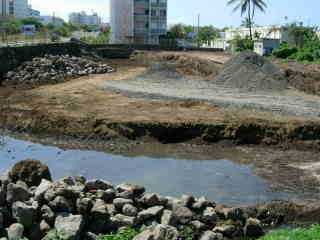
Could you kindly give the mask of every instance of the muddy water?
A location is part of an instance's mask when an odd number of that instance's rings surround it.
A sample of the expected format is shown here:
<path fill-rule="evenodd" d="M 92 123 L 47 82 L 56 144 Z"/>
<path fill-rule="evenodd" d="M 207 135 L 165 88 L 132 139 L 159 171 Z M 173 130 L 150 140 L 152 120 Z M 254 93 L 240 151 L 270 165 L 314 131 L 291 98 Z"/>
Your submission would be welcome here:
<path fill-rule="evenodd" d="M 194 153 L 190 155 L 187 151 L 176 156 L 168 151 L 162 155 L 160 149 L 152 150 L 145 155 L 153 155 L 153 157 L 138 156 L 138 153 L 132 153 L 126 156 L 116 155 L 95 151 L 73 150 L 64 150 L 57 147 L 47 146 L 17 139 L 6 137 L 5 143 L 0 149 L 0 168 L 1 172 L 13 165 L 17 161 L 29 158 L 38 159 L 48 164 L 55 179 L 66 176 L 73 175 L 82 175 L 88 178 L 102 178 L 110 181 L 116 184 L 128 181 L 146 186 L 148 190 L 161 193 L 162 195 L 179 196 L 185 193 L 191 193 L 196 196 L 200 196 L 204 195 L 211 199 L 221 203 L 230 204 L 250 204 L 277 199 L 286 199 L 301 198 L 300 193 L 288 192 L 279 190 L 273 192 L 270 182 L 258 176 L 254 173 L 252 165 L 229 160 L 224 158 L 226 155 L 230 160 L 234 157 L 242 158 L 241 154 L 232 151 L 220 152 L 215 151 L 214 158 L 211 159 L 206 155 Z M 156 154 L 149 154 L 152 152 Z"/>

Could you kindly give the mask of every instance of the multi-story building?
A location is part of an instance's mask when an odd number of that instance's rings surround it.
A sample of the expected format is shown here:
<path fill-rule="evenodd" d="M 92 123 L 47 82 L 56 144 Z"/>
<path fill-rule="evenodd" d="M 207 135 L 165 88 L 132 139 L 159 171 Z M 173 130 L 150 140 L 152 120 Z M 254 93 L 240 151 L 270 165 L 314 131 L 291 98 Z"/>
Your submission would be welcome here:
<path fill-rule="evenodd" d="M 25 18 L 29 16 L 29 13 L 28 0 L 9 0 L 9 15 L 14 17 L 18 19 Z"/>
<path fill-rule="evenodd" d="M 9 14 L 9 0 L 0 0 L 0 17 L 7 17 Z"/>
<path fill-rule="evenodd" d="M 101 22 L 102 22 L 100 17 L 99 17 L 97 13 L 93 13 L 92 15 L 88 15 L 84 12 L 74 12 L 69 15 L 69 22 L 74 25 L 81 25 L 96 26 L 100 26 Z"/>
<path fill-rule="evenodd" d="M 254 39 L 260 39 L 264 38 L 271 39 L 277 39 L 281 41 L 279 42 L 288 41 L 288 31 L 284 27 L 278 26 L 266 26 L 256 27 L 256 26 L 252 28 L 252 32 Z M 245 27 L 242 27 L 238 28 L 231 28 L 226 30 L 225 35 L 225 40 L 228 41 L 232 40 L 238 37 L 244 38 L 250 36 L 250 29 Z"/>
<path fill-rule="evenodd" d="M 149 44 L 159 44 L 159 37 L 166 34 L 167 30 L 167 0 L 111 0 L 111 43 L 126 43 Z"/>
<path fill-rule="evenodd" d="M 64 23 L 65 23 L 63 19 L 55 16 L 42 16 L 38 17 L 39 21 L 44 25 L 52 24 L 52 25 L 60 27 L 61 25 L 62 27 Z"/>
<path fill-rule="evenodd" d="M 29 5 L 28 8 L 28 15 L 29 17 L 38 18 L 40 17 L 40 11 L 33 9 L 31 5 Z"/>

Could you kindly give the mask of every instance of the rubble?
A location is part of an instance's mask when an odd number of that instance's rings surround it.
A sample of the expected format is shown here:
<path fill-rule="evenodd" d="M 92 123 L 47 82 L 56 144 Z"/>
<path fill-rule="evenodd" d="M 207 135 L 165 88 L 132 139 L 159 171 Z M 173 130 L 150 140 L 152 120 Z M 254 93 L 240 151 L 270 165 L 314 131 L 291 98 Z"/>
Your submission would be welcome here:
<path fill-rule="evenodd" d="M 8 174 L 6 179 L 2 178 L 0 184 L 6 195 L 10 194 L 12 186 L 23 186 L 26 192 L 26 197 L 12 198 L 1 202 L 0 211 L 2 220 L 0 226 L 0 239 L 52 239 L 52 235 L 61 234 L 66 239 L 91 239 L 99 239 L 95 236 L 116 232 L 127 227 L 139 229 L 140 233 L 134 239 L 168 240 L 185 239 L 184 233 L 186 229 L 191 229 L 194 239 L 237 239 L 245 237 L 256 238 L 264 234 L 264 229 L 271 226 L 265 223 L 273 220 L 272 211 L 256 207 L 254 211 L 252 209 L 228 208 L 206 199 L 185 195 L 180 198 L 163 197 L 155 193 L 146 193 L 144 187 L 130 184 L 123 184 L 116 187 L 110 183 L 102 180 L 87 180 L 83 178 L 67 177 L 54 182 L 46 179 L 37 182 L 37 186 L 29 186 L 20 179 L 12 178 Z M 39 162 L 33 160 L 32 163 L 43 168 L 35 168 L 27 174 L 34 177 L 35 171 L 48 168 Z M 101 192 L 110 192 L 111 190 L 115 193 L 105 198 Z M 16 164 L 12 169 L 16 169 L 29 161 Z M 122 195 L 123 191 L 130 191 L 136 194 Z M 278 221 L 279 211 L 274 218 Z M 260 213 L 268 211 L 268 215 Z M 262 216 L 266 216 L 267 220 Z"/>
<path fill-rule="evenodd" d="M 62 82 L 82 76 L 93 74 L 100 74 L 109 73 L 115 70 L 107 64 L 101 62 L 97 62 L 83 57 L 78 57 L 67 55 L 46 55 L 43 57 L 37 57 L 30 61 L 25 62 L 21 65 L 15 69 L 7 73 L 4 80 L 3 85 L 9 86 L 22 85 L 30 87 L 36 86 L 44 84 L 53 84 Z"/>

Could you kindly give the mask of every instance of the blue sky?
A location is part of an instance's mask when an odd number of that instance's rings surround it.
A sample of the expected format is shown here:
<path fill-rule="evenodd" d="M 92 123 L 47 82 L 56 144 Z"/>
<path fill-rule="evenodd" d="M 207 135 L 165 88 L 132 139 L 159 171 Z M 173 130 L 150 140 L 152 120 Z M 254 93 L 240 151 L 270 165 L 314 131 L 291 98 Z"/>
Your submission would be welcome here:
<path fill-rule="evenodd" d="M 239 12 L 233 13 L 232 8 L 226 6 L 227 0 L 168 0 L 169 4 L 168 13 L 168 20 L 169 24 L 178 23 L 196 24 L 197 20 L 197 14 L 200 14 L 200 19 L 201 25 L 210 24 L 218 27 L 231 26 L 237 26 L 241 22 L 241 18 Z M 266 0 L 269 7 L 265 15 L 259 13 L 256 19 L 256 23 L 260 25 L 267 25 L 280 24 L 285 22 L 284 18 L 287 16 L 290 22 L 296 20 L 305 22 L 307 24 L 318 25 L 320 22 L 320 14 L 317 13 L 320 8 L 320 0 L 309 0 L 305 1 L 297 0 Z M 33 7 L 39 10 L 44 14 L 48 14 L 52 15 L 54 11 L 56 15 L 67 19 L 68 13 L 75 11 L 79 11 L 84 10 L 88 12 L 94 11 L 99 13 L 103 17 L 104 21 L 109 21 L 109 0 L 29 0 Z"/>

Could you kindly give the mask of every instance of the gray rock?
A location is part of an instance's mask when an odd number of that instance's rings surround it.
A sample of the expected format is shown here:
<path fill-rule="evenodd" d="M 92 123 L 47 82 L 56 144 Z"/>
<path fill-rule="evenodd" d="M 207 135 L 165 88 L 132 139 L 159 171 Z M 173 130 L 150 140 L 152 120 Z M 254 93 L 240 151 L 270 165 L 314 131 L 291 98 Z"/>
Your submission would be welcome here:
<path fill-rule="evenodd" d="M 98 239 L 98 235 L 95 234 L 91 232 L 86 232 L 84 235 L 84 240 L 97 240 Z"/>
<path fill-rule="evenodd" d="M 215 207 L 216 205 L 215 203 L 210 201 L 204 197 L 200 197 L 202 198 L 197 199 L 195 203 L 193 203 L 192 207 L 194 210 L 201 211 L 208 207 Z"/>
<path fill-rule="evenodd" d="M 256 238 L 260 237 L 264 235 L 264 231 L 262 227 L 261 223 L 258 219 L 250 218 L 248 219 L 247 220 L 244 229 L 244 233 L 246 237 L 252 238 Z"/>
<path fill-rule="evenodd" d="M 82 216 L 80 215 L 65 214 L 61 214 L 56 217 L 55 224 L 54 226 L 57 231 L 63 233 L 64 237 L 68 240 L 76 240 L 80 239 L 80 235 L 83 229 L 84 225 L 84 220 Z"/>
<path fill-rule="evenodd" d="M 138 209 L 132 205 L 130 204 L 125 204 L 122 209 L 122 212 L 124 215 L 133 217 L 137 216 L 138 212 Z"/>
<path fill-rule="evenodd" d="M 223 240 L 223 235 L 220 233 L 215 233 L 211 231 L 207 231 L 205 232 L 204 232 L 200 238 L 200 240 Z"/>
<path fill-rule="evenodd" d="M 138 218 L 139 222 L 143 222 L 147 220 L 153 219 L 161 216 L 162 212 L 163 212 L 164 208 L 163 206 L 153 206 L 155 207 L 151 207 L 138 213 Z"/>
<path fill-rule="evenodd" d="M 40 184 L 36 189 L 34 195 L 35 199 L 39 201 L 40 200 L 42 200 L 46 191 L 52 186 L 52 182 L 45 179 L 42 179 Z"/>
<path fill-rule="evenodd" d="M 160 224 L 156 226 L 153 232 L 153 234 L 154 240 L 174 240 L 178 239 L 179 233 L 176 228 L 171 226 L 166 225 L 162 225 Z"/>
<path fill-rule="evenodd" d="M 52 210 L 56 212 L 72 212 L 73 210 L 72 202 L 71 204 L 65 197 L 61 196 L 57 196 L 53 201 L 49 202 L 49 205 Z"/>
<path fill-rule="evenodd" d="M 202 220 L 206 223 L 211 225 L 216 223 L 218 219 L 218 216 L 214 208 L 210 207 L 207 207 L 204 211 L 202 216 Z"/>
<path fill-rule="evenodd" d="M 153 233 L 151 230 L 148 229 L 135 236 L 133 240 L 154 240 Z"/>
<path fill-rule="evenodd" d="M 107 205 L 103 200 L 99 199 L 97 199 L 93 206 L 91 210 L 91 215 L 94 217 L 100 217 L 107 218 L 109 217 L 109 213 L 108 210 Z"/>
<path fill-rule="evenodd" d="M 118 211 L 121 211 L 124 205 L 127 204 L 133 204 L 133 200 L 129 199 L 119 198 L 115 198 L 113 201 L 113 203 L 115 207 Z"/>
<path fill-rule="evenodd" d="M 113 189 L 113 185 L 110 183 L 106 181 L 95 179 L 96 180 L 91 180 L 87 181 L 85 185 L 85 189 L 88 191 L 101 190 Z"/>
<path fill-rule="evenodd" d="M 208 229 L 207 225 L 202 222 L 198 220 L 194 220 L 196 221 L 192 221 L 190 224 L 194 231 L 197 233 L 207 230 L 208 230 Z"/>
<path fill-rule="evenodd" d="M 116 197 L 116 193 L 114 189 L 109 189 L 105 190 L 97 190 L 96 195 L 96 197 L 101 199 L 107 203 L 112 203 L 112 202 L 115 198 Z"/>
<path fill-rule="evenodd" d="M 0 207 L 5 205 L 6 203 L 6 192 L 4 188 L 4 186 L 0 186 Z"/>
<path fill-rule="evenodd" d="M 51 228 L 49 224 L 44 220 L 42 220 L 39 225 L 40 227 L 40 231 L 43 236 L 44 236 L 49 232 Z"/>
<path fill-rule="evenodd" d="M 181 206 L 180 206 L 173 208 L 173 214 L 175 218 L 176 218 L 179 223 L 184 224 L 188 224 L 192 219 L 194 215 L 192 211 L 189 208 Z"/>
<path fill-rule="evenodd" d="M 116 214 L 116 215 L 110 218 L 110 220 L 113 226 L 116 226 L 117 228 L 124 227 L 131 227 L 136 225 L 137 223 L 137 219 L 136 217 L 132 217 L 126 216 L 122 214 Z"/>
<path fill-rule="evenodd" d="M 162 205 L 162 203 L 160 199 L 160 196 L 158 194 L 154 193 L 146 193 L 139 199 L 139 203 L 140 203 L 146 206 L 151 207 L 153 206 Z"/>
<path fill-rule="evenodd" d="M 218 226 L 213 229 L 212 231 L 217 233 L 221 233 L 223 236 L 227 237 L 232 238 L 235 233 L 237 230 L 235 226 L 233 225 L 221 225 L 223 226 Z"/>
<path fill-rule="evenodd" d="M 190 195 L 183 195 L 181 198 L 181 204 L 186 207 L 191 208 L 192 208 L 192 207 L 195 202 L 196 201 L 194 197 Z"/>
<path fill-rule="evenodd" d="M 229 219 L 235 221 L 242 221 L 246 218 L 244 218 L 244 213 L 242 209 L 240 208 L 230 208 L 225 210 L 226 212 L 227 219 Z"/>
<path fill-rule="evenodd" d="M 119 193 L 126 192 L 131 192 L 133 196 L 133 198 L 136 198 L 143 194 L 145 192 L 145 188 L 142 186 L 136 185 L 134 184 L 124 183 L 117 186 L 116 189 Z"/>
<path fill-rule="evenodd" d="M 24 226 L 23 225 L 19 223 L 17 223 L 10 225 L 10 226 L 7 230 L 8 239 L 11 240 L 21 240 L 23 237 L 24 230 Z"/>
<path fill-rule="evenodd" d="M 28 189 L 23 186 L 17 184 L 11 183 L 7 185 L 7 202 L 12 203 L 17 201 L 21 201 L 23 202 L 29 200 L 30 196 Z"/>
<path fill-rule="evenodd" d="M 29 228 L 33 225 L 35 216 L 36 216 L 36 210 L 34 207 L 34 206 L 27 205 L 26 203 L 22 202 L 14 202 L 12 206 L 12 214 L 13 218 L 17 220 L 17 222 L 22 224 L 25 228 Z"/>
<path fill-rule="evenodd" d="M 81 215 L 85 215 L 89 214 L 93 206 L 93 201 L 89 198 L 80 198 L 78 199 L 77 200 L 77 210 Z"/>
<path fill-rule="evenodd" d="M 177 221 L 174 216 L 172 211 L 168 210 L 164 210 L 161 218 L 161 224 L 163 225 L 167 225 L 176 226 L 177 222 Z"/>
<path fill-rule="evenodd" d="M 55 214 L 51 209 L 49 206 L 45 205 L 44 204 L 41 208 L 41 219 L 43 219 L 48 223 L 51 225 L 53 225 L 55 221 Z"/>

